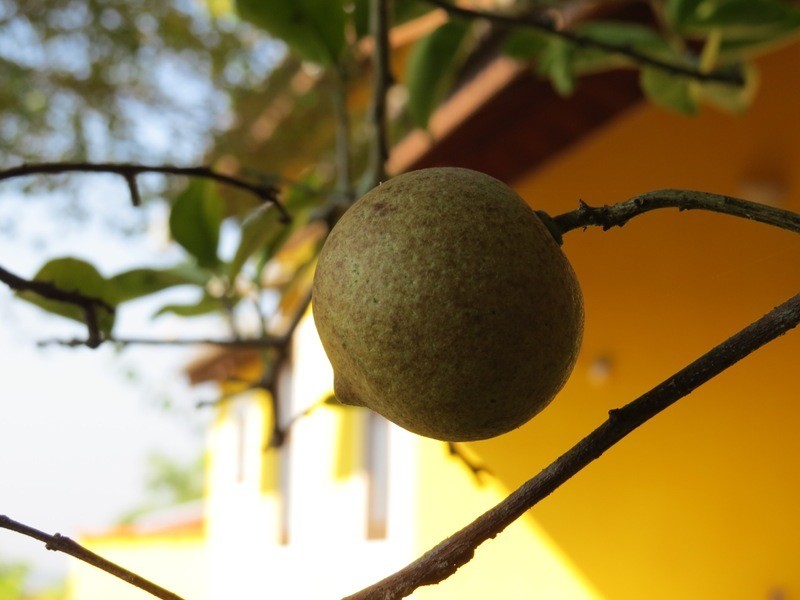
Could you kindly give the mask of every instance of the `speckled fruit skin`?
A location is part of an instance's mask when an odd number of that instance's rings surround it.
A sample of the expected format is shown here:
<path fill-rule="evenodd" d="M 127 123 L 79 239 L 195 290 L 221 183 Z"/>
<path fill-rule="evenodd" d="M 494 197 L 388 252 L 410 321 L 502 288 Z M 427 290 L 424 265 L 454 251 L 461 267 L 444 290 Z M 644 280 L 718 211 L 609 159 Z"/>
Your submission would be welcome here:
<path fill-rule="evenodd" d="M 566 381 L 574 365 L 583 334 L 582 294 L 571 266 L 540 219 L 514 191 L 493 177 L 466 169 L 436 168 L 402 174 L 375 188 L 357 201 L 334 227 L 320 255 L 313 286 L 313 314 L 322 343 L 333 366 L 335 395 L 343 403 L 368 407 L 409 431 L 440 440 L 463 441 L 491 438 L 517 428 L 547 406 Z"/>

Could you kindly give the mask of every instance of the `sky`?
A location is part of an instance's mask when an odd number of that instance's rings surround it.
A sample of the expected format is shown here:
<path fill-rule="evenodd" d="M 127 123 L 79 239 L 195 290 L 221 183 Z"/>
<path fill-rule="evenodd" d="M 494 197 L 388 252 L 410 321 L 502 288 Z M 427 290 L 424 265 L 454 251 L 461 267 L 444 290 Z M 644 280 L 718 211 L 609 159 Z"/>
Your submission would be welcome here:
<path fill-rule="evenodd" d="M 195 402 L 213 397 L 213 389 L 193 390 L 188 387 L 181 369 L 202 350 L 195 348 L 130 348 L 120 352 L 107 345 L 97 350 L 36 346 L 39 339 L 83 337 L 86 329 L 76 323 L 50 315 L 13 297 L 7 288 L 0 289 L 0 356 L 2 360 L 0 395 L 0 473 L 0 513 L 34 527 L 73 536 L 106 528 L 145 499 L 144 484 L 148 454 L 159 453 L 184 463 L 195 460 L 202 451 L 208 412 L 196 409 Z M 146 263 L 168 265 L 183 259 L 182 251 L 166 243 L 167 208 L 157 203 L 136 212 L 129 204 L 126 185 L 109 177 L 94 177 L 82 187 L 78 200 L 58 193 L 32 197 L 0 191 L 0 264 L 14 273 L 30 278 L 48 258 L 71 255 L 90 260 L 106 275 Z M 187 320 L 169 316 L 150 318 L 160 304 L 172 301 L 188 301 L 187 290 L 176 289 L 121 309 L 119 334 L 159 337 L 223 334 L 219 322 L 211 318 Z M 33 563 L 38 581 L 52 580 L 64 574 L 69 557 L 46 551 L 42 544 L 8 531 L 0 531 L 0 561 L 23 561 Z M 76 202 L 86 214 L 79 220 L 67 218 L 64 213 Z M 121 236 L 118 229 L 126 227 L 141 233 Z"/>

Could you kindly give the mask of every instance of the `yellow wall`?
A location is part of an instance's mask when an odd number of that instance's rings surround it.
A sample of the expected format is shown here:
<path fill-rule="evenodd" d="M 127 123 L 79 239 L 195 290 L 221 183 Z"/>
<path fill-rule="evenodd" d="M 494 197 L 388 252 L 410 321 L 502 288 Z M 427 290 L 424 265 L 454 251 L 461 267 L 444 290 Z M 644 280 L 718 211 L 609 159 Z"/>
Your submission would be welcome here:
<path fill-rule="evenodd" d="M 786 598 L 800 597 L 800 436 L 796 434 L 800 423 L 800 332 L 793 332 L 753 355 L 630 436 L 529 513 L 601 593 L 612 599 L 768 598 L 771 592 L 782 591 Z M 565 390 L 544 413 L 516 432 L 472 446 L 509 487 L 517 487 L 605 419 L 608 410 L 628 402 L 800 289 L 800 238 L 794 234 L 725 216 L 690 212 L 664 211 L 637 218 L 622 229 L 577 231 L 566 235 L 564 248 L 582 284 L 586 309 L 585 341 L 577 367 Z M 518 184 L 522 196 L 554 215 L 575 207 L 580 197 L 591 204 L 613 203 L 652 189 L 678 187 L 752 197 L 754 188 L 779 190 L 779 205 L 800 211 L 800 89 L 795 80 L 800 70 L 800 44 L 763 61 L 763 87 L 755 107 L 743 119 L 707 111 L 694 120 L 647 105 L 636 109 Z M 610 359 L 611 371 L 605 382 L 594 371 L 597 359 Z"/>
<path fill-rule="evenodd" d="M 458 599 L 463 600 L 494 598 L 499 600 L 525 598 L 564 600 L 597 600 L 601 597 L 565 554 L 556 546 L 545 531 L 532 519 L 520 519 L 508 527 L 500 536 L 481 545 L 472 560 L 443 582 L 421 588 L 411 596 L 416 600 Z M 460 459 L 450 456 L 446 443 L 414 436 L 416 440 L 418 490 L 415 524 L 416 540 L 415 555 L 420 555 L 458 530 L 501 501 L 508 492 L 493 476 L 480 475 L 480 483 Z"/>
<path fill-rule="evenodd" d="M 209 598 L 207 572 L 208 564 L 204 545 L 206 539 L 201 536 L 164 536 L 160 537 L 149 537 L 136 540 L 130 537 L 87 539 L 81 540 L 89 549 L 114 562 L 185 598 L 193 600 L 205 600 Z M 70 567 L 68 598 L 79 600 L 145 600 L 154 596 L 81 561 L 73 560 Z"/>

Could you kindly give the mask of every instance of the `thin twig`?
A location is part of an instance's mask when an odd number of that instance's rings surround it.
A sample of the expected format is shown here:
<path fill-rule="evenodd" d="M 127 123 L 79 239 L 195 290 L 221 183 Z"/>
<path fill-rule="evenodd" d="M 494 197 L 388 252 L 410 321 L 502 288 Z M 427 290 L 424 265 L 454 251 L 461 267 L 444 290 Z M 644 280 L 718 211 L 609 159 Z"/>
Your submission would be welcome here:
<path fill-rule="evenodd" d="M 108 337 L 103 341 L 120 346 L 140 345 L 151 346 L 177 346 L 208 345 L 238 348 L 267 348 L 276 346 L 282 343 L 284 336 L 267 336 L 256 338 L 230 339 L 210 338 L 183 338 L 169 339 L 124 337 Z M 88 340 L 82 339 L 48 339 L 37 342 L 40 347 L 55 345 L 70 347 L 88 346 Z"/>
<path fill-rule="evenodd" d="M 374 135 L 371 150 L 370 162 L 371 182 L 370 188 L 374 187 L 386 179 L 386 173 L 385 166 L 388 159 L 389 150 L 386 103 L 388 91 L 393 84 L 393 78 L 389 58 L 389 31 L 390 27 L 389 18 L 388 0 L 370 0 L 370 28 L 374 41 L 374 48 L 372 56 L 373 80 L 371 114 L 371 119 Z"/>
<path fill-rule="evenodd" d="M 61 289 L 50 282 L 44 281 L 28 280 L 18 276 L 0 267 L 0 280 L 11 288 L 18 292 L 29 291 L 47 299 L 72 304 L 83 310 L 88 331 L 87 340 L 82 340 L 82 344 L 91 348 L 97 348 L 102 342 L 102 336 L 99 325 L 98 311 L 103 310 L 110 314 L 114 314 L 115 309 L 104 300 L 82 294 L 78 292 Z"/>
<path fill-rule="evenodd" d="M 179 167 L 167 165 L 146 165 L 123 163 L 112 163 L 58 162 L 52 163 L 24 164 L 20 166 L 0 171 L 0 181 L 15 178 L 39 174 L 58 174 L 72 172 L 111 173 L 123 177 L 131 190 L 132 203 L 136 204 L 140 202 L 139 194 L 134 177 L 144 173 L 158 173 L 208 179 L 248 192 L 263 201 L 273 204 L 280 211 L 283 222 L 288 222 L 292 219 L 278 199 L 278 189 L 272 185 L 251 182 L 219 172 L 209 167 Z"/>
<path fill-rule="evenodd" d="M 493 472 L 484 464 L 475 460 L 469 456 L 464 451 L 461 444 L 453 442 L 445 442 L 449 455 L 461 461 L 466 468 L 472 473 L 478 483 L 482 483 L 481 474 L 493 475 Z"/>
<path fill-rule="evenodd" d="M 625 225 L 631 218 L 650 211 L 663 208 L 677 208 L 681 210 L 703 210 L 726 214 L 760 222 L 791 231 L 800 233 L 800 214 L 790 211 L 729 196 L 696 191 L 667 189 L 649 192 L 610 206 L 592 207 L 581 201 L 579 208 L 551 218 L 553 222 L 561 233 L 590 226 L 601 226 L 604 230 Z"/>
<path fill-rule="evenodd" d="M 609 418 L 601 425 L 546 468 L 468 526 L 445 540 L 418 559 L 389 577 L 351 596 L 346 600 L 391 600 L 407 596 L 420 586 L 435 584 L 444 580 L 469 561 L 480 544 L 497 535 L 518 518 L 639 426 L 697 388 L 761 347 L 797 326 L 800 321 L 800 293 L 791 298 L 629 404 L 609 412 Z"/>
<path fill-rule="evenodd" d="M 43 542 L 48 550 L 63 552 L 104 571 L 163 600 L 182 600 L 181 597 L 122 567 L 92 552 L 68 537 L 57 534 L 51 535 L 19 522 L 15 521 L 4 515 L 0 515 L 0 528 L 7 529 Z"/>
<path fill-rule="evenodd" d="M 742 87 L 744 83 L 743 75 L 736 71 L 721 71 L 703 72 L 693 68 L 672 63 L 641 53 L 630 46 L 613 44 L 557 28 L 552 19 L 533 16 L 513 16 L 463 8 L 444 0 L 424 0 L 428 3 L 443 9 L 451 15 L 469 19 L 480 18 L 504 27 L 525 27 L 566 40 L 580 47 L 597 49 L 613 54 L 624 56 L 639 66 L 654 67 L 674 75 L 679 75 L 703 82 L 716 82 Z"/>
<path fill-rule="evenodd" d="M 311 291 L 300 303 L 286 330 L 280 337 L 273 347 L 274 356 L 269 361 L 260 379 L 255 386 L 268 392 L 271 398 L 272 416 L 272 432 L 267 447 L 274 448 L 282 446 L 293 421 L 289 421 L 286 426 L 282 426 L 278 398 L 278 376 L 283 365 L 290 358 L 290 346 L 295 331 L 311 303 Z"/>

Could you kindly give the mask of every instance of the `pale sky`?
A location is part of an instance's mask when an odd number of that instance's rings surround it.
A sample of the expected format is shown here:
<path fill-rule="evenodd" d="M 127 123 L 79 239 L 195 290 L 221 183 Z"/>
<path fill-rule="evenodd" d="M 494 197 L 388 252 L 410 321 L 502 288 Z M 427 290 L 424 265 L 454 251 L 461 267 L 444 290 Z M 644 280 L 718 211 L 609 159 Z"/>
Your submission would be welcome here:
<path fill-rule="evenodd" d="M 141 503 L 147 455 L 156 451 L 186 462 L 197 457 L 203 448 L 204 425 L 210 415 L 193 407 L 197 399 L 209 399 L 212 390 L 189 390 L 180 374 L 183 366 L 200 351 L 195 348 L 130 348 L 119 354 L 110 346 L 98 349 L 37 348 L 37 339 L 85 336 L 85 329 L 76 323 L 49 315 L 15 298 L 4 285 L 0 290 L 0 355 L 2 359 L 0 394 L 0 473 L 0 513 L 51 533 L 58 531 L 71 536 L 109 526 L 122 514 Z M 106 275 L 146 263 L 171 264 L 183 257 L 180 251 L 164 244 L 165 209 L 160 205 L 144 209 L 151 224 L 146 234 L 125 237 L 109 231 L 109 223 L 135 225 L 138 218 L 127 200 L 125 185 L 109 177 L 93 179 L 77 204 L 92 216 L 82 223 L 66 222 L 60 213 L 68 201 L 57 196 L 33 199 L 0 190 L 0 264 L 15 273 L 31 278 L 48 257 L 74 255 L 90 260 Z M 158 337 L 222 334 L 218 321 L 209 318 L 188 320 L 173 317 L 149 318 L 159 305 L 171 301 L 188 301 L 186 290 L 175 290 L 120 310 L 121 333 Z M 64 573 L 68 558 L 46 550 L 42 544 L 0 529 L 0 561 L 9 562 L 18 559 L 35 563 L 40 576 Z M 165 398 L 169 398 L 171 409 L 163 408 Z"/>

